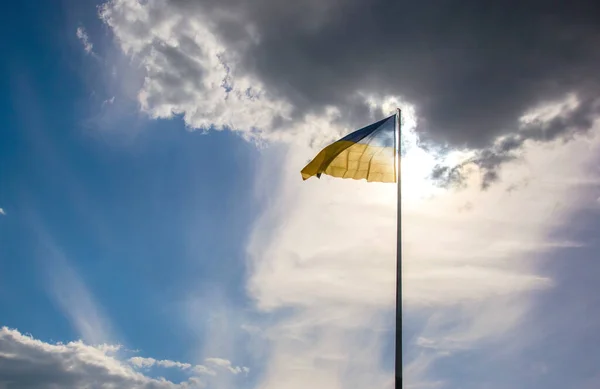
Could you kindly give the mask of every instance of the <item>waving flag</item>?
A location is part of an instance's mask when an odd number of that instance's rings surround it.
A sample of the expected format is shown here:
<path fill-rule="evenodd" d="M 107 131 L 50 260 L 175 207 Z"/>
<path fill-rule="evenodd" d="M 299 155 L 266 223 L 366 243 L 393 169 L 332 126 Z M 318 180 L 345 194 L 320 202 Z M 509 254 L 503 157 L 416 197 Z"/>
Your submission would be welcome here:
<path fill-rule="evenodd" d="M 369 182 L 388 182 L 397 183 L 397 225 L 396 308 L 395 380 L 395 389 L 402 389 L 403 385 L 402 370 L 402 251 L 401 230 L 401 198 L 400 161 L 399 156 L 401 112 L 398 108 L 396 114 L 358 130 L 324 148 L 318 155 L 301 170 L 304 181 L 313 176 L 320 177 L 323 173 L 335 177 L 357 179 L 365 179 Z"/>
<path fill-rule="evenodd" d="M 341 178 L 364 179 L 370 182 L 396 182 L 396 127 L 397 115 L 393 115 L 356 131 L 324 148 L 301 172 L 304 180 L 314 176 L 319 177 L 323 174 Z"/>

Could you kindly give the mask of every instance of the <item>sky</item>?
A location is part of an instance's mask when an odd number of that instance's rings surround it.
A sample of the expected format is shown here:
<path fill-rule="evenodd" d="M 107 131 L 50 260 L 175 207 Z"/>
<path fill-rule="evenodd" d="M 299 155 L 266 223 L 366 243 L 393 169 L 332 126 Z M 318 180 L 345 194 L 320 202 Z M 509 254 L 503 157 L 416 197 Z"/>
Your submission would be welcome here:
<path fill-rule="evenodd" d="M 396 230 L 396 186 L 324 177 L 303 182 L 299 171 L 322 147 L 356 129 L 402 109 L 403 360 L 405 388 L 596 388 L 600 385 L 598 339 L 600 320 L 598 237 L 600 209 L 600 88 L 596 74 L 600 60 L 600 8 L 593 2 L 507 1 L 491 5 L 476 1 L 304 0 L 286 4 L 273 0 L 116 0 L 104 1 L 43 0 L 11 3 L 4 21 L 0 89 L 0 389 L 109 388 L 166 389 L 393 388 L 394 369 Z"/>

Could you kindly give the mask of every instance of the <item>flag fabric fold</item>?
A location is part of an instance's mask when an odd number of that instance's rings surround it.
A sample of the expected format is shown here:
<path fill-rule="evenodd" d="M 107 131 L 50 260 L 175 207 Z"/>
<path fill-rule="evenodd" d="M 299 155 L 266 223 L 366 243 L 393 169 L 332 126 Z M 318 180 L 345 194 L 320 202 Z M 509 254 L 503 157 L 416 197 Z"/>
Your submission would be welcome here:
<path fill-rule="evenodd" d="M 396 114 L 360 129 L 331 144 L 323 149 L 319 154 L 302 169 L 301 173 L 304 180 L 314 176 L 318 178 L 323 174 L 340 178 L 365 179 L 369 182 L 384 182 L 391 183 L 396 182 Z"/>

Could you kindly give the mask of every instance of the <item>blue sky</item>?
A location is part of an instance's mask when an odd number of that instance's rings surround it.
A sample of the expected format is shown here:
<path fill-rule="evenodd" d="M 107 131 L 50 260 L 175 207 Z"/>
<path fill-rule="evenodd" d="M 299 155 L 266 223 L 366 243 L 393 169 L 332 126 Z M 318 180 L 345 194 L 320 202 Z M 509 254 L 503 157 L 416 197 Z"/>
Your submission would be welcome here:
<path fill-rule="evenodd" d="M 283 49 L 269 35 L 269 17 L 259 17 L 232 0 L 228 19 L 202 1 L 188 8 L 171 1 L 114 0 L 106 3 L 45 1 L 10 5 L 10 19 L 1 27 L 5 37 L 1 61 L 0 229 L 0 386 L 38 389 L 87 387 L 182 388 L 392 388 L 393 368 L 395 245 L 395 186 L 326 178 L 301 182 L 300 169 L 323 146 L 361 124 L 367 124 L 403 108 L 407 155 L 403 161 L 404 323 L 406 388 L 595 388 L 600 380 L 597 370 L 600 354 L 594 349 L 600 324 L 595 290 L 600 269 L 596 263 L 600 175 L 597 166 L 600 136 L 594 115 L 584 137 L 578 123 L 564 119 L 580 115 L 587 95 L 580 91 L 545 96 L 518 112 L 519 131 L 490 134 L 490 147 L 471 133 L 473 143 L 446 143 L 455 133 L 426 148 L 420 139 L 436 139 L 424 104 L 409 86 L 378 88 L 372 77 L 346 79 L 355 88 L 351 98 L 332 101 L 323 109 L 315 109 L 310 101 L 324 98 L 322 94 L 307 95 L 290 66 L 288 78 L 282 84 L 268 45 L 273 43 L 285 62 Z M 475 160 L 462 189 L 439 188 L 430 179 L 436 164 L 454 165 Z M 318 14 L 297 43 L 298 50 L 306 49 L 305 32 L 327 25 L 327 11 L 310 9 Z M 302 73 L 306 83 L 317 83 L 324 68 L 320 65 Z M 492 171 L 500 175 L 486 191 L 481 189 L 481 178 Z M 502 154 L 507 139 L 519 144 L 518 155 Z M 548 135 L 558 120 L 568 142 Z M 246 30 L 222 31 L 233 19 Z M 531 128 L 539 124 L 545 139 Z M 503 162 L 484 161 L 487 154 Z"/>
<path fill-rule="evenodd" d="M 162 359 L 185 360 L 190 358 L 189 342 L 203 342 L 211 320 L 229 320 L 233 314 L 243 323 L 248 301 L 244 292 L 244 247 L 252 219 L 260 209 L 252 178 L 256 168 L 257 148 L 230 132 L 189 132 L 180 120 L 152 121 L 132 116 L 119 119 L 120 130 L 127 131 L 130 126 L 144 127 L 135 138 L 125 141 L 84 124 L 100 107 L 97 96 L 91 96 L 82 67 L 93 67 L 73 34 L 77 26 L 65 26 L 60 10 L 47 1 L 43 6 L 14 13 L 21 18 L 11 22 L 16 26 L 28 20 L 37 27 L 27 31 L 4 50 L 3 72 L 1 171 L 2 225 L 1 272 L 3 325 L 33 334 L 39 339 L 65 342 L 87 336 L 89 341 L 116 342 L 149 355 L 160 355 Z M 94 307 L 65 307 L 54 295 L 54 278 L 68 296 L 77 292 L 69 282 L 80 284 L 92 297 Z M 86 309 L 100 310 L 110 329 L 101 329 L 102 335 L 80 329 L 73 316 L 85 314 Z M 181 319 L 183 308 L 193 300 L 208 297 L 220 303 L 206 306 L 193 329 Z M 237 354 L 238 361 L 253 365 L 246 355 Z M 78 304 L 75 296 L 69 296 L 65 304 Z M 68 281 L 65 272 L 78 279 Z"/>

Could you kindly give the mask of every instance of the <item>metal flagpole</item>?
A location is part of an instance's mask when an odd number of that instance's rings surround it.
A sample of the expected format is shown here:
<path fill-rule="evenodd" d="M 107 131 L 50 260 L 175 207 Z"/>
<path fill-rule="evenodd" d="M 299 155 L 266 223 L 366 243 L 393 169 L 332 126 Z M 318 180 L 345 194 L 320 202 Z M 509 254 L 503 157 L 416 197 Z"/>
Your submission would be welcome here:
<path fill-rule="evenodd" d="M 396 328 L 395 359 L 395 389 L 403 389 L 403 376 L 402 372 L 403 368 L 402 357 L 402 259 L 401 208 L 401 160 L 400 156 L 401 148 L 401 110 L 397 107 L 395 126 L 396 124 L 396 172 L 397 194 L 397 252 L 396 265 L 397 269 L 396 282 Z"/>

